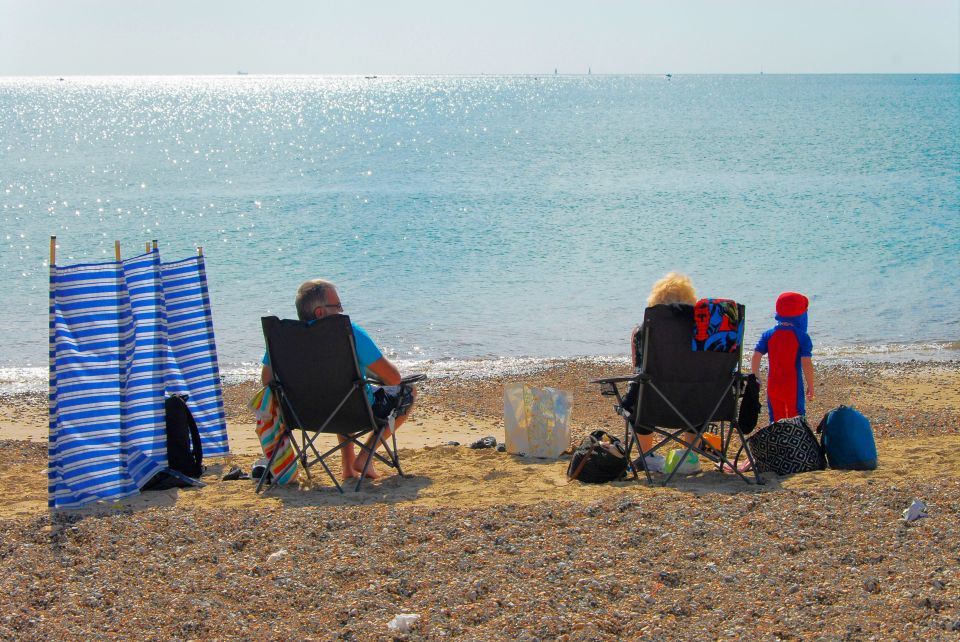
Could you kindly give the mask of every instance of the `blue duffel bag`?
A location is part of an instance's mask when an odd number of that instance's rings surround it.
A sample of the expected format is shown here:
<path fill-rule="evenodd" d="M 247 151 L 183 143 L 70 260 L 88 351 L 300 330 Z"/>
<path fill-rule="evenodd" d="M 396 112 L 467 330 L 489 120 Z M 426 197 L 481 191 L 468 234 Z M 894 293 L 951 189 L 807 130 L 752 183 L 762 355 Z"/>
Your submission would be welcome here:
<path fill-rule="evenodd" d="M 821 435 L 821 444 L 831 468 L 853 470 L 873 470 L 877 468 L 878 458 L 873 432 L 869 421 L 862 413 L 851 407 L 841 405 L 827 413 L 817 427 L 817 433 Z"/>

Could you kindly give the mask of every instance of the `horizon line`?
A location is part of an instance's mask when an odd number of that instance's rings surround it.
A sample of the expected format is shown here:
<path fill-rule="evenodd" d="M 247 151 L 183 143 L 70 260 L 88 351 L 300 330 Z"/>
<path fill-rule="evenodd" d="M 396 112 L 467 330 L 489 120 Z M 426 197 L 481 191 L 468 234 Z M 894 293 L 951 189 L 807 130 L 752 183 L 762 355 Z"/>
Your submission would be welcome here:
<path fill-rule="evenodd" d="M 553 71 L 541 72 L 434 72 L 400 73 L 368 72 L 249 72 L 242 70 L 227 72 L 153 73 L 72 73 L 64 74 L 48 73 L 40 74 L 0 73 L 0 78 L 47 78 L 128 77 L 243 77 L 247 76 L 264 77 L 288 76 L 293 77 L 361 77 L 372 79 L 383 77 L 421 77 L 425 76 L 448 77 L 481 76 L 528 76 L 532 77 L 551 76 L 696 76 L 738 76 L 767 75 L 774 76 L 859 75 L 960 75 L 960 69 L 953 71 L 807 71 L 801 72 L 755 71 L 699 72 L 564 72 Z"/>

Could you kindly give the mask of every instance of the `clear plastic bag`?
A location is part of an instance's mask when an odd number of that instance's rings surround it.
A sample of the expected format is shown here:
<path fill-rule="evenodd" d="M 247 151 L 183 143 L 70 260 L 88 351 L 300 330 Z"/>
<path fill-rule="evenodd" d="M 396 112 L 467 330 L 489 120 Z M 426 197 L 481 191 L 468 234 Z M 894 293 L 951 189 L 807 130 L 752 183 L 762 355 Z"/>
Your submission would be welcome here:
<path fill-rule="evenodd" d="M 572 397 L 570 393 L 553 388 L 538 388 L 524 384 L 509 384 L 504 389 L 504 418 L 506 451 L 512 454 L 524 454 L 537 457 L 556 458 L 570 447 L 569 419 L 572 407 Z"/>

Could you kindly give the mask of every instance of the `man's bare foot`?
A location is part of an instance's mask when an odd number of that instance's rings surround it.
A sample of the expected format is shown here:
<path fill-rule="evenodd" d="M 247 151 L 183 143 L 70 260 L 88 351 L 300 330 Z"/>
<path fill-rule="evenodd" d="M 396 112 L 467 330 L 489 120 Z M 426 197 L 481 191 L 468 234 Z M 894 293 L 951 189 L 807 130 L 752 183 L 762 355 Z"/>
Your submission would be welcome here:
<path fill-rule="evenodd" d="M 368 468 L 366 474 L 366 478 L 371 479 L 378 479 L 383 476 L 375 469 L 374 463 L 371 463 Z M 359 457 L 354 465 L 354 469 L 356 476 L 360 476 L 362 474 L 365 461 L 361 461 Z"/>
<path fill-rule="evenodd" d="M 340 477 L 342 481 L 347 481 L 353 479 L 355 479 L 360 475 L 351 469 L 351 470 L 347 471 L 343 471 Z"/>

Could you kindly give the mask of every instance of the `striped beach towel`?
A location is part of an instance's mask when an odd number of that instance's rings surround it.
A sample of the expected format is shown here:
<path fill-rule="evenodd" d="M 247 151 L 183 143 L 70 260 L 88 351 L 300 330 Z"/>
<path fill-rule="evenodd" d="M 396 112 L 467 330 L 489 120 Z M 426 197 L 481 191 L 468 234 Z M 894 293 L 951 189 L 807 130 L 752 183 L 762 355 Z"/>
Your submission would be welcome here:
<path fill-rule="evenodd" d="M 284 426 L 280 417 L 278 401 L 267 386 L 258 391 L 251 401 L 250 406 L 256 414 L 257 421 L 256 430 L 264 454 L 268 459 L 272 456 L 275 449 L 281 449 L 269 470 L 273 478 L 273 483 L 286 484 L 296 479 L 297 471 L 297 460 L 296 453 L 290 442 L 290 438 L 282 436 Z"/>
<path fill-rule="evenodd" d="M 149 363 L 153 356 L 146 343 L 137 346 L 136 325 L 123 262 L 101 264 L 50 267 L 49 342 L 50 361 L 48 501 L 50 508 L 75 508 L 99 499 L 116 499 L 137 493 L 142 485 L 163 467 L 154 457 L 160 447 L 165 448 L 165 434 L 158 429 L 163 420 L 163 394 L 150 371 Z"/>
<path fill-rule="evenodd" d="M 226 455 L 229 451 L 220 374 L 217 357 L 211 311 L 203 256 L 196 256 L 184 260 L 161 264 L 160 278 L 162 285 L 168 340 L 171 357 L 175 364 L 175 374 L 168 375 L 168 393 L 188 394 L 187 403 L 199 429 L 204 456 Z"/>

